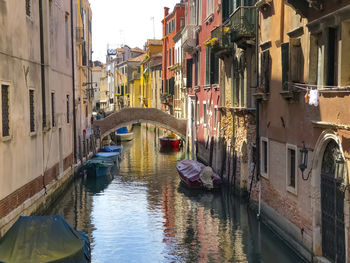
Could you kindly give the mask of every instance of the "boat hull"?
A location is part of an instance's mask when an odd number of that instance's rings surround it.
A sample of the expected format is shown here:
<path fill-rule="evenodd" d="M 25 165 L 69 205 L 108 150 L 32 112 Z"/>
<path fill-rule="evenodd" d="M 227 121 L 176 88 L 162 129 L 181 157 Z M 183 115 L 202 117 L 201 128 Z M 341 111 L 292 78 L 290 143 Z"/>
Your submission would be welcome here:
<path fill-rule="evenodd" d="M 176 139 L 163 137 L 161 138 L 159 138 L 161 147 L 166 148 L 171 148 L 175 149 L 177 148 L 178 150 L 180 143 L 180 139 Z"/>
<path fill-rule="evenodd" d="M 134 136 L 133 133 L 118 134 L 117 132 L 116 137 L 117 141 L 121 142 L 125 141 L 129 141 L 133 140 Z"/>

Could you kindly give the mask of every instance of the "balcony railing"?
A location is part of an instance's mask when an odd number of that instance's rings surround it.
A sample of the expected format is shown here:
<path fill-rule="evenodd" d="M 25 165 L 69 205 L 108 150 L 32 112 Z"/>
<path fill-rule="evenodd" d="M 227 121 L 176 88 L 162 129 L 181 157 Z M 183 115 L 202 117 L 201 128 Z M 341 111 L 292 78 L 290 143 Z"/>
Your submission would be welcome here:
<path fill-rule="evenodd" d="M 232 32 L 232 40 L 234 41 L 239 40 L 243 38 L 245 39 L 254 38 L 256 34 L 256 21 L 257 17 L 256 8 L 251 6 L 242 6 L 238 8 L 237 8 L 234 13 L 231 14 L 230 19 L 230 25 Z"/>
<path fill-rule="evenodd" d="M 186 25 L 183 32 L 182 37 L 182 46 L 185 52 L 191 53 L 196 47 L 196 40 L 195 25 Z"/>
<path fill-rule="evenodd" d="M 80 44 L 84 42 L 84 28 L 81 27 L 77 27 L 76 30 L 76 38 L 77 44 Z"/>
<path fill-rule="evenodd" d="M 221 58 L 228 55 L 232 54 L 233 47 L 233 43 L 230 40 L 230 35 L 229 30 L 230 28 L 222 26 L 220 26 L 216 28 L 211 32 L 211 38 L 213 39 L 217 39 L 217 42 L 212 46 L 213 52 L 214 50 L 215 55 Z"/>
<path fill-rule="evenodd" d="M 133 71 L 131 80 L 140 80 L 141 76 L 141 74 L 136 72 L 134 72 Z"/>

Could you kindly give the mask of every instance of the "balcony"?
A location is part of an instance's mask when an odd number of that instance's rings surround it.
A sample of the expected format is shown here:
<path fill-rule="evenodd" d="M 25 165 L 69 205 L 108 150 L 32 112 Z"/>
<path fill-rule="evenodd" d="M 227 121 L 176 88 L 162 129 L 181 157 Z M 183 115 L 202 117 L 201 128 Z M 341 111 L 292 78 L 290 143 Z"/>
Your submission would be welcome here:
<path fill-rule="evenodd" d="M 132 74 L 131 81 L 136 80 L 140 80 L 141 76 L 141 74 L 136 72 L 133 72 Z"/>
<path fill-rule="evenodd" d="M 183 31 L 182 36 L 182 46 L 185 52 L 190 53 L 192 53 L 195 49 L 197 45 L 196 44 L 196 40 L 195 25 L 186 25 Z"/>
<path fill-rule="evenodd" d="M 233 52 L 233 44 L 230 40 L 230 34 L 228 33 L 230 28 L 222 26 L 220 26 L 211 31 L 211 39 L 217 39 L 217 41 L 212 47 L 212 49 L 216 56 L 220 58 L 224 58 L 226 56 L 232 56 Z"/>
<path fill-rule="evenodd" d="M 241 6 L 234 11 L 230 16 L 231 38 L 232 42 L 236 42 L 239 47 L 244 48 L 249 44 L 253 46 L 256 33 L 256 26 L 257 12 L 255 7 L 249 6 Z"/>
<path fill-rule="evenodd" d="M 76 40 L 77 44 L 82 44 L 84 41 L 84 28 L 80 27 L 77 27 L 76 30 Z"/>

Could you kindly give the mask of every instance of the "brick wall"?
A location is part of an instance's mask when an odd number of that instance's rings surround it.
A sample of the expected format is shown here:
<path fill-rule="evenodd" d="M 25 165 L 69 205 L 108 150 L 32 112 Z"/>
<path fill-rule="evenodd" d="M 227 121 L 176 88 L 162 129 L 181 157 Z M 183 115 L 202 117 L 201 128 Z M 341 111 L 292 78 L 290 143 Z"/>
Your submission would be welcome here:
<path fill-rule="evenodd" d="M 28 199 L 32 197 L 39 192 L 44 188 L 44 184 L 46 185 L 50 183 L 59 176 L 59 164 L 56 164 L 45 172 L 44 177 L 41 175 L 35 179 L 20 188 L 0 201 L 0 218 L 1 218 L 7 215 L 22 204 Z M 63 160 L 64 166 L 64 170 L 69 169 L 67 168 L 73 164 L 73 153 L 67 157 Z"/>

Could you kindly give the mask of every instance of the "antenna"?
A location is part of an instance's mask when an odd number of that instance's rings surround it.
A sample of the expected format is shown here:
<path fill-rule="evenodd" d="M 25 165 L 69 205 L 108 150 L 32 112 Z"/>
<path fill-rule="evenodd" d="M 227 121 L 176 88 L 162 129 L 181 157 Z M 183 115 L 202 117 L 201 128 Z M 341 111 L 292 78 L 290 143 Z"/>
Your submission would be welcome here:
<path fill-rule="evenodd" d="M 155 20 L 154 16 L 150 18 L 152 19 L 150 20 L 153 20 L 153 39 L 155 39 Z"/>

